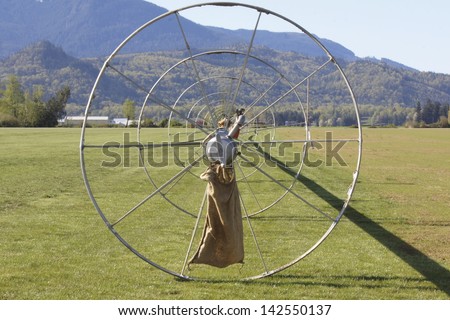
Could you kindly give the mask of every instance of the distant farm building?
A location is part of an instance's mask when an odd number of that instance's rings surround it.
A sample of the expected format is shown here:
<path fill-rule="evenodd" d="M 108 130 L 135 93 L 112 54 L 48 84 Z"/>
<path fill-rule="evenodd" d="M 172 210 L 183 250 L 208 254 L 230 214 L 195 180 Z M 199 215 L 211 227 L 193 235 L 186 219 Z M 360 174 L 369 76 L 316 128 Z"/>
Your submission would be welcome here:
<path fill-rule="evenodd" d="M 111 122 L 112 124 L 120 126 L 126 126 L 128 122 L 129 125 L 129 123 L 127 118 L 114 118 Z"/>
<path fill-rule="evenodd" d="M 304 124 L 305 123 L 294 121 L 285 121 L 285 126 L 303 126 Z"/>
<path fill-rule="evenodd" d="M 68 126 L 82 126 L 83 123 L 85 118 L 84 116 L 66 116 L 65 118 L 60 121 L 61 125 Z M 87 125 L 95 126 L 98 125 L 107 125 L 111 123 L 109 117 L 107 116 L 88 116 L 87 119 Z"/>
<path fill-rule="evenodd" d="M 115 118 L 111 119 L 107 116 L 88 116 L 87 121 L 87 126 L 116 126 L 120 127 L 130 126 L 136 126 L 139 120 L 129 120 L 126 118 Z M 81 127 L 84 121 L 85 116 L 66 116 L 65 118 L 58 120 L 59 126 L 77 127 Z"/>

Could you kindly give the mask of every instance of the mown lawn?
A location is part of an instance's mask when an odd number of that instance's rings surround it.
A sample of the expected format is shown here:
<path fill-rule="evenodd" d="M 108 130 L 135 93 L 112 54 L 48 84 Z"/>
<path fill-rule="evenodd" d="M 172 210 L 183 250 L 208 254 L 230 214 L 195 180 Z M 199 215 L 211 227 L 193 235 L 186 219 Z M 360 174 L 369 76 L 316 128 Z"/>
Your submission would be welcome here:
<path fill-rule="evenodd" d="M 80 129 L 1 129 L 0 180 L 0 299 L 448 299 L 450 294 L 450 194 L 448 186 L 450 179 L 450 131 L 443 129 L 365 129 L 363 159 L 359 181 L 348 211 L 328 239 L 308 257 L 292 267 L 271 277 L 249 282 L 223 279 L 205 282 L 181 281 L 148 265 L 125 248 L 107 229 L 94 208 L 87 194 L 80 171 L 79 150 Z M 99 200 L 105 208 L 114 207 L 114 197 L 122 197 L 124 202 L 139 199 L 141 194 L 146 194 L 138 180 L 131 180 L 133 170 L 119 180 L 111 179 L 105 190 Z M 332 205 L 333 199 L 341 190 L 333 187 L 332 168 L 321 176 L 309 170 L 308 180 L 317 182 L 315 192 L 323 198 L 323 206 Z M 168 248 L 176 248 L 170 237 L 179 232 L 176 226 L 165 224 L 154 229 L 164 229 L 167 239 L 148 236 L 147 242 L 163 251 L 166 242 Z M 267 241 L 278 242 L 283 249 L 279 254 L 290 254 L 289 243 L 274 228 L 272 223 L 262 220 L 260 228 L 269 228 Z M 98 129 L 98 135 L 124 137 L 115 129 Z M 299 235 L 310 230 L 306 227 L 295 231 Z M 141 230 L 135 235 L 139 241 L 146 230 Z M 295 129 L 288 129 L 283 134 L 294 134 Z M 161 199 L 155 200 L 156 211 Z M 121 181 L 131 181 L 129 186 Z M 167 249 L 168 256 L 174 253 Z"/>

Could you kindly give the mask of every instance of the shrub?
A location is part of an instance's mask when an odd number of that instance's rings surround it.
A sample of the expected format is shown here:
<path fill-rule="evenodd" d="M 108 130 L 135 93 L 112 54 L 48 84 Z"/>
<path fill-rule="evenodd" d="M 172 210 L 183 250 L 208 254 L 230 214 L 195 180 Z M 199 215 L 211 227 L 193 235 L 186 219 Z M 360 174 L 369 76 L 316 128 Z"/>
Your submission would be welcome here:
<path fill-rule="evenodd" d="M 20 125 L 20 124 L 17 118 L 11 115 L 7 114 L 0 114 L 0 127 L 19 127 Z"/>

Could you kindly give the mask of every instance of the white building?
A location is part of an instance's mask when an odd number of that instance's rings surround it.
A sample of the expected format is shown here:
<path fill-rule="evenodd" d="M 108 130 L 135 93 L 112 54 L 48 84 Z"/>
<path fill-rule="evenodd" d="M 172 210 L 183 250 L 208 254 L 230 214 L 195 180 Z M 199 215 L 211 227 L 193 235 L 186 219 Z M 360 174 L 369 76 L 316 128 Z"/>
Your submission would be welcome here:
<path fill-rule="evenodd" d="M 83 124 L 85 116 L 66 116 L 62 122 L 62 125 L 69 126 L 80 126 Z M 87 124 L 90 125 L 107 125 L 111 123 L 108 116 L 88 116 L 87 119 Z"/>
<path fill-rule="evenodd" d="M 128 119 L 126 118 L 116 118 L 112 119 L 111 123 L 115 125 L 126 126 L 128 121 Z"/>

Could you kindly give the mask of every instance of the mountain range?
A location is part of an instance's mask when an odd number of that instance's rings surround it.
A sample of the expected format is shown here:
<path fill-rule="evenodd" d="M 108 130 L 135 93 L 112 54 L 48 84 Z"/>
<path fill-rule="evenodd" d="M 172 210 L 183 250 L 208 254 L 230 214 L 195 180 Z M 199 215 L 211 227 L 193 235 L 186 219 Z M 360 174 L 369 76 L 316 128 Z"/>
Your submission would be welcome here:
<path fill-rule="evenodd" d="M 132 32 L 145 23 L 168 11 L 144 0 L 0 0 L 0 58 L 4 58 L 9 55 L 18 51 L 31 44 L 42 40 L 46 40 L 65 50 L 68 54 L 78 58 L 106 56 Z M 190 43 L 192 47 L 213 47 L 219 44 L 233 44 L 248 41 L 250 30 L 230 30 L 199 25 L 181 17 L 181 22 L 190 35 Z M 317 55 L 317 47 L 306 45 L 307 36 L 299 33 L 285 33 L 259 32 L 258 36 L 260 43 L 276 50 L 296 52 L 307 55 Z M 166 41 L 180 32 L 178 25 L 169 21 L 163 21 L 150 33 L 145 33 L 140 42 L 134 49 L 140 52 L 152 52 L 174 50 L 179 49 L 174 42 Z M 356 59 L 354 53 L 342 46 L 330 40 L 322 39 L 323 44 L 328 47 L 336 57 L 348 59 Z"/>
<path fill-rule="evenodd" d="M 0 82 L 4 82 L 9 74 L 17 75 L 26 88 L 41 85 L 51 92 L 55 92 L 64 84 L 70 86 L 72 93 L 71 102 L 82 105 L 86 103 L 88 95 L 104 59 L 128 35 L 144 23 L 166 12 L 165 9 L 143 0 L 0 0 Z M 339 61 L 352 82 L 359 103 L 390 106 L 395 104 L 414 107 L 418 100 L 450 101 L 450 75 L 420 72 L 395 61 L 357 58 L 351 50 L 331 40 L 319 39 Z M 258 30 L 258 46 L 253 50 L 269 55 L 281 66 L 297 63 L 304 66 L 317 63 L 317 47 L 309 45 L 308 37 L 300 33 L 276 33 Z M 176 24 L 160 24 L 157 29 L 143 35 L 123 63 L 136 72 L 145 69 L 149 63 L 159 65 L 166 59 L 178 60 L 176 52 L 181 49 L 172 41 L 166 41 L 180 31 Z M 248 42 L 252 30 L 232 30 L 203 26 L 182 18 L 181 22 L 190 35 L 189 41 L 192 48 L 200 49 L 226 45 L 231 47 Z M 116 77 L 106 77 L 103 85 L 109 89 L 109 100 L 120 104 L 123 96 L 136 97 L 136 89 L 122 85 Z M 323 85 L 320 90 L 322 95 L 333 96 L 333 86 Z M 221 66 L 211 65 L 211 71 Z M 287 74 L 296 72 L 287 68 Z M 340 102 L 328 99 L 330 103 Z M 136 55 L 146 58 L 136 59 Z"/>

